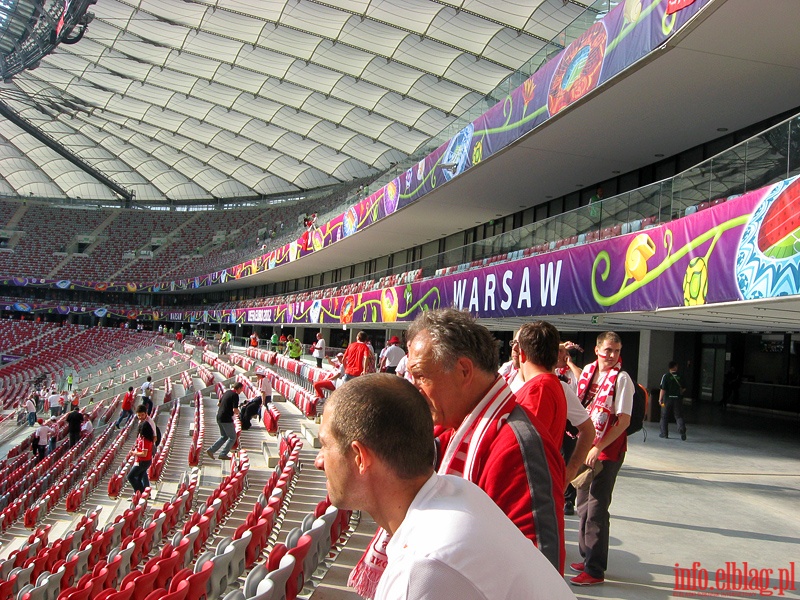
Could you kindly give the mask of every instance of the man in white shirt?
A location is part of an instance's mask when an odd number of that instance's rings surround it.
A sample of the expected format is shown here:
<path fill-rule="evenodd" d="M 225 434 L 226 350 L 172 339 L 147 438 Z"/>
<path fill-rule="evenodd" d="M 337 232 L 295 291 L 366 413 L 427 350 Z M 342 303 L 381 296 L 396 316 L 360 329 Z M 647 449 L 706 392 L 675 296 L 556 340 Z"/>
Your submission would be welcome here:
<path fill-rule="evenodd" d="M 37 463 L 44 459 L 48 449 L 50 439 L 55 436 L 55 432 L 48 421 L 40 425 L 35 431 L 34 435 L 37 442 L 37 452 L 38 454 Z"/>
<path fill-rule="evenodd" d="M 152 415 L 153 411 L 153 400 L 154 386 L 152 382 L 152 377 L 148 376 L 146 380 L 141 387 L 141 392 L 142 402 L 146 407 L 148 416 Z"/>
<path fill-rule="evenodd" d="M 323 360 L 325 356 L 325 341 L 321 332 L 316 333 L 316 340 L 312 347 L 312 357 L 316 359 L 316 364 L 317 368 L 322 368 L 323 364 Z"/>
<path fill-rule="evenodd" d="M 382 353 L 381 359 L 380 370 L 388 373 L 395 374 L 397 367 L 401 360 L 406 354 L 399 345 L 400 339 L 396 336 L 392 336 L 388 341 L 387 346 Z"/>
<path fill-rule="evenodd" d="M 375 600 L 415 599 L 460 600 L 575 599 L 559 573 L 484 492 L 470 482 L 459 477 L 435 474 L 432 467 L 434 458 L 433 429 L 430 408 L 422 395 L 404 378 L 383 374 L 373 374 L 354 379 L 335 391 L 327 403 L 319 435 L 322 448 L 314 464 L 326 472 L 328 493 L 333 504 L 340 508 L 367 511 L 392 537 L 386 549 L 388 563 L 377 589 Z"/>
<path fill-rule="evenodd" d="M 49 406 L 51 416 L 58 416 L 62 413 L 61 395 L 55 390 L 48 398 L 48 408 Z"/>
<path fill-rule="evenodd" d="M 26 407 L 28 423 L 28 427 L 33 427 L 36 421 L 36 405 L 33 399 L 33 397 L 29 397 L 26 402 Z"/>

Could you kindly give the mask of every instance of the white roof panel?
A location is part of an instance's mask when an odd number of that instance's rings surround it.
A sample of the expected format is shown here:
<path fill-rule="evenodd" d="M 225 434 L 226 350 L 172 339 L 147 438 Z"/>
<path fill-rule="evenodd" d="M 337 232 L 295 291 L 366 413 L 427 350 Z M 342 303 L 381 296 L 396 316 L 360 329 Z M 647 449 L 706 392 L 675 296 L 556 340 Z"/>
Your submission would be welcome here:
<path fill-rule="evenodd" d="M 535 36 L 551 36 L 583 11 L 580 5 L 559 0 L 375 0 L 102 0 L 91 8 L 96 16 L 79 43 L 59 47 L 37 70 L 20 73 L 10 83 L 0 84 L 11 109 L 55 138 L 64 148 L 135 192 L 140 200 L 193 199 L 295 191 L 371 175 L 421 146 L 492 89 L 512 70 L 525 63 L 544 43 Z M 32 137 L 9 124 L 0 124 L 0 135 L 7 137 L 12 154 L 0 152 L 0 163 L 17 171 L 3 172 L 0 188 L 25 193 L 111 197 L 114 193 Z"/>

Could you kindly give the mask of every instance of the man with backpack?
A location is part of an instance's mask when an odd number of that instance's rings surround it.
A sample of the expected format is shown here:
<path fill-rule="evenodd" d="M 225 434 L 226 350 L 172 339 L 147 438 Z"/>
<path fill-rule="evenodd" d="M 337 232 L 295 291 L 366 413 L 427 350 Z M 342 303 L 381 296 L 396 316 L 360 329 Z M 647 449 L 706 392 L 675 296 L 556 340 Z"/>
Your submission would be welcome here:
<path fill-rule="evenodd" d="M 613 332 L 604 332 L 598 336 L 595 350 L 597 360 L 585 366 L 581 374 L 578 385 L 578 396 L 587 408 L 595 428 L 595 440 L 585 460 L 586 466 L 594 472 L 578 490 L 577 499 L 577 508 L 580 519 L 579 536 L 579 549 L 584 561 L 570 564 L 571 569 L 579 574 L 570 580 L 573 585 L 584 586 L 602 584 L 607 566 L 609 539 L 609 509 L 616 477 L 623 463 L 627 445 L 627 432 L 633 410 L 635 385 L 629 374 L 622 370 L 621 351 L 622 345 L 620 336 Z"/>

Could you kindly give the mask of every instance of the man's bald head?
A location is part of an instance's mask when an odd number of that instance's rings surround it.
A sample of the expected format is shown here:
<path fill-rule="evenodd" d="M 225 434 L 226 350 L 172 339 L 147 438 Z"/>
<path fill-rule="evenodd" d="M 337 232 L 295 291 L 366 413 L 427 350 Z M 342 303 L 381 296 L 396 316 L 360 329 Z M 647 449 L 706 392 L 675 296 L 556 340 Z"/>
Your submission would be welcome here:
<path fill-rule="evenodd" d="M 406 380 L 391 374 L 369 374 L 350 380 L 335 391 L 326 403 L 324 416 L 331 435 L 340 449 L 345 452 L 355 440 L 369 448 L 401 478 L 408 479 L 418 477 L 432 472 L 434 457 L 433 423 L 429 406 L 418 390 Z"/>

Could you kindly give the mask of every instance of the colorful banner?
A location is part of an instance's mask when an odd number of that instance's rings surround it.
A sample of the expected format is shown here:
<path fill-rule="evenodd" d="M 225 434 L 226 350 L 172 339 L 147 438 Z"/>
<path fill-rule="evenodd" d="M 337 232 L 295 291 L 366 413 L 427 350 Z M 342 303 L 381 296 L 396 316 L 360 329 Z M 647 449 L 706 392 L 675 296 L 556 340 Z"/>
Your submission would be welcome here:
<path fill-rule="evenodd" d="M 246 310 L 246 323 L 325 324 L 372 324 L 414 320 L 419 311 L 451 306 L 466 309 L 479 318 L 532 317 L 567 314 L 600 314 L 608 312 L 653 311 L 658 309 L 800 294 L 800 179 L 794 178 L 724 202 L 669 223 L 638 231 L 639 222 L 628 224 L 633 232 L 622 236 L 397 287 L 332 298 Z"/>
<path fill-rule="evenodd" d="M 159 311 L 55 306 L 39 303 L 2 305 L 5 310 L 28 312 L 89 312 L 155 320 L 232 324 L 315 324 L 325 325 L 374 324 L 413 320 L 420 311 L 450 306 L 466 309 L 478 317 L 493 318 L 646 311 L 666 308 L 796 295 L 800 294 L 800 178 L 796 177 L 734 198 L 710 203 L 710 207 L 668 223 L 641 230 L 641 220 L 628 223 L 629 234 L 409 284 L 343 296 L 272 306 L 218 310 Z"/>
<path fill-rule="evenodd" d="M 594 90 L 666 42 L 711 0 L 624 0 L 547 63 L 503 100 L 464 128 L 446 143 L 389 183 L 317 229 L 305 232 L 298 240 L 251 260 L 207 275 L 159 283 L 58 281 L 23 277 L 2 281 L 6 285 L 120 292 L 144 292 L 153 293 L 190 290 L 224 283 L 263 272 L 323 249 L 343 238 L 354 234 L 410 204 L 498 152 Z"/>

